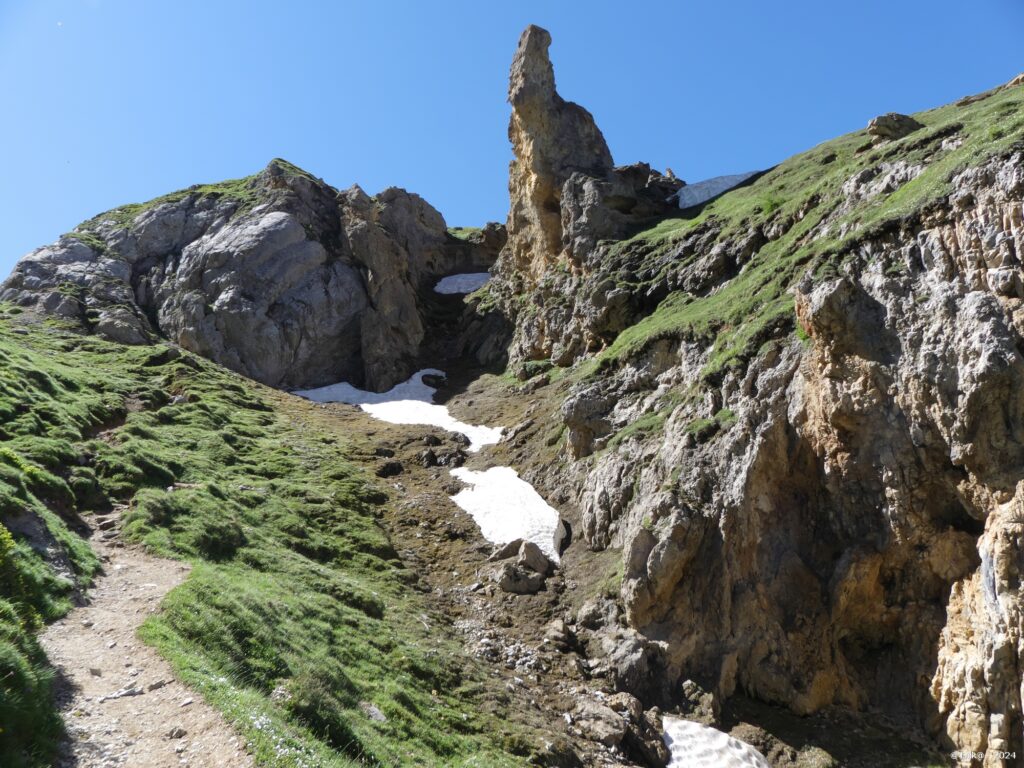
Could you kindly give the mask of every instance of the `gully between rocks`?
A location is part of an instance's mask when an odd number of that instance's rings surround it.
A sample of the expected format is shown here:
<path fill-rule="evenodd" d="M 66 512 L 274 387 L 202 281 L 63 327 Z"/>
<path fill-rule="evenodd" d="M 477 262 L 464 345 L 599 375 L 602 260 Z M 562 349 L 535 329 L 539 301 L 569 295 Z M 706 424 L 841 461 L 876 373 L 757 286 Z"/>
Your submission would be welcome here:
<path fill-rule="evenodd" d="M 492 466 L 484 457 L 485 468 L 452 467 L 448 473 L 466 486 L 449 497 L 473 519 L 485 539 L 496 547 L 491 559 L 500 560 L 518 553 L 517 562 L 496 572 L 496 580 L 505 592 L 536 592 L 559 561 L 560 551 L 569 542 L 558 512 L 510 466 Z M 500 441 L 505 428 L 464 423 L 453 417 L 446 406 L 433 403 L 437 387 L 446 378 L 443 371 L 429 367 L 412 375 L 409 379 L 382 393 L 361 390 L 345 382 L 293 393 L 315 402 L 355 404 L 370 416 L 392 424 L 434 426 L 465 437 L 467 452 L 474 454 Z M 713 766 L 723 768 L 769 765 L 763 756 L 749 745 L 714 728 L 674 718 L 665 717 L 663 739 L 670 752 L 669 768 Z M 479 288 L 487 279 L 481 274 L 457 274 L 442 279 L 434 289 L 441 294 L 460 295 Z"/>

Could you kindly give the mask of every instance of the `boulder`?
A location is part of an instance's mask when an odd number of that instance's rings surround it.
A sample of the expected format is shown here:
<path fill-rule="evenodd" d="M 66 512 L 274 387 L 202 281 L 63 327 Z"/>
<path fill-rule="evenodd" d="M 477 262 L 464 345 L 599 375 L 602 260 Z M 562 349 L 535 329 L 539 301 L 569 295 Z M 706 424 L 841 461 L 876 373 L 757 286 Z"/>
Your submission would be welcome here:
<path fill-rule="evenodd" d="M 488 562 L 495 562 L 508 559 L 517 555 L 525 541 L 521 538 L 517 538 L 495 548 L 488 558 Z"/>
<path fill-rule="evenodd" d="M 534 542 L 524 541 L 521 545 L 518 551 L 517 565 L 526 569 L 542 575 L 548 575 L 553 569 L 553 564 Z"/>
<path fill-rule="evenodd" d="M 607 706 L 618 713 L 626 720 L 627 728 L 623 741 L 625 751 L 643 764 L 657 768 L 664 768 L 668 763 L 670 755 L 662 737 L 661 728 L 657 710 L 645 712 L 639 699 L 627 693 L 619 692 L 606 699 Z"/>
<path fill-rule="evenodd" d="M 543 640 L 544 643 L 561 652 L 565 652 L 572 649 L 575 645 L 576 639 L 573 633 L 562 619 L 554 619 L 546 625 Z"/>
<path fill-rule="evenodd" d="M 491 575 L 491 580 L 498 585 L 502 591 L 514 594 L 535 594 L 543 588 L 545 581 L 544 575 L 531 570 L 526 569 L 519 565 L 506 562 L 494 570 Z"/>
<path fill-rule="evenodd" d="M 626 719 L 610 707 L 592 700 L 584 700 L 578 704 L 575 710 L 575 722 L 583 736 L 591 740 L 596 741 L 608 747 L 618 747 L 627 733 L 628 727 Z"/>
<path fill-rule="evenodd" d="M 897 113 L 887 113 L 874 118 L 868 123 L 867 132 L 878 140 L 896 140 L 904 137 L 924 126 L 913 118 L 909 116 Z"/>

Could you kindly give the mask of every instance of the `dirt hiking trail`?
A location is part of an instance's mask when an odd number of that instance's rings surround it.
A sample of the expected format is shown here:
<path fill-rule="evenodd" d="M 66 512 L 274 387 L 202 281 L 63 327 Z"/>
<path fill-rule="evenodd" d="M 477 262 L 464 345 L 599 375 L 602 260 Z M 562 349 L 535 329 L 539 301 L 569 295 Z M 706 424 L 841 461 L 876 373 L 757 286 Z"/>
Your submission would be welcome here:
<path fill-rule="evenodd" d="M 136 637 L 137 628 L 157 609 L 162 598 L 188 576 L 188 565 L 155 557 L 137 548 L 124 546 L 118 537 L 119 521 L 117 513 L 89 518 L 97 532 L 90 541 L 105 570 L 87 596 L 84 605 L 74 608 L 66 617 L 48 627 L 39 639 L 58 672 L 57 696 L 70 736 L 56 765 L 62 768 L 248 768 L 254 763 L 246 752 L 244 741 L 199 695 L 177 681 L 168 663 Z"/>

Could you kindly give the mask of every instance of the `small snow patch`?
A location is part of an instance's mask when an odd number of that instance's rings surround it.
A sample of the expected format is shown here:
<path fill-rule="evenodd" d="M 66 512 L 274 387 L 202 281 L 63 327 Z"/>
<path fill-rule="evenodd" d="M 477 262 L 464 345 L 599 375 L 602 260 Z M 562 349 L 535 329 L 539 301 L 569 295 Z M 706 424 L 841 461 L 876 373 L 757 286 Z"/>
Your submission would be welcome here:
<path fill-rule="evenodd" d="M 682 187 L 678 192 L 678 205 L 680 209 L 686 209 L 708 201 L 748 180 L 759 172 L 755 171 L 744 173 L 715 177 Z"/>
<path fill-rule="evenodd" d="M 671 755 L 667 768 L 770 768 L 766 759 L 753 747 L 719 730 L 695 722 L 674 718 L 665 717 L 663 721 L 664 731 L 664 741 Z"/>
<path fill-rule="evenodd" d="M 363 411 L 380 420 L 396 424 L 437 426 L 448 431 L 462 433 L 470 440 L 469 451 L 475 452 L 485 445 L 495 444 L 501 439 L 502 429 L 464 423 L 452 417 L 445 406 L 432 404 L 436 389 L 422 382 L 425 375 L 444 375 L 442 371 L 435 369 L 423 369 L 404 382 L 383 393 L 377 393 L 360 390 L 345 382 L 310 390 L 297 391 L 293 393 L 319 403 L 341 402 L 359 406 Z"/>
<path fill-rule="evenodd" d="M 558 512 L 545 502 L 531 485 L 520 478 L 515 469 L 500 466 L 481 471 L 459 468 L 450 471 L 452 475 L 471 486 L 452 496 L 453 501 L 473 518 L 488 541 L 499 545 L 521 538 L 535 543 L 550 559 L 557 562 L 559 557 L 554 545 L 554 533 L 559 520 Z"/>
<path fill-rule="evenodd" d="M 434 291 L 440 294 L 467 294 L 477 290 L 487 283 L 490 278 L 490 273 L 485 272 L 481 273 L 466 273 L 451 275 L 440 280 L 434 287 Z"/>

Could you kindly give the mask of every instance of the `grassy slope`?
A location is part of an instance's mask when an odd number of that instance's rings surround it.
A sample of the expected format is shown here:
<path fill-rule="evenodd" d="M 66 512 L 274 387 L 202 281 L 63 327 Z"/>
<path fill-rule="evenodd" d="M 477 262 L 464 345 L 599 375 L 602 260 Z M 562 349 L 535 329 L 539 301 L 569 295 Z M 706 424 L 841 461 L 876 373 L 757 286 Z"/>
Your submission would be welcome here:
<path fill-rule="evenodd" d="M 705 375 L 710 379 L 749 358 L 777 329 L 793 329 L 793 300 L 789 290 L 811 265 L 838 261 L 846 247 L 885 222 L 910 214 L 949 192 L 952 175 L 1024 141 L 1024 87 L 1014 87 L 967 106 L 950 105 L 914 115 L 926 127 L 898 141 L 873 147 L 865 130 L 832 140 L 781 163 L 749 186 L 729 192 L 701 209 L 695 216 L 670 218 L 612 247 L 644 249 L 650 263 L 664 262 L 675 244 L 698 227 L 713 221 L 721 227 L 720 240 L 741 236 L 759 223 L 794 217 L 815 197 L 818 203 L 782 237 L 765 245 L 735 278 L 710 295 L 698 297 L 680 291 L 670 294 L 653 313 L 620 334 L 608 348 L 581 368 L 587 376 L 636 354 L 657 338 L 689 338 L 713 345 Z M 833 224 L 833 235 L 809 240 L 805 235 L 841 203 L 843 183 L 858 171 L 901 159 L 912 165 L 938 150 L 944 136 L 956 134 L 965 140 L 959 148 L 938 153 L 920 176 L 888 195 L 883 194 L 846 213 L 840 221 L 850 228 L 842 238 Z M 677 264 L 665 264 L 664 269 L 679 269 Z"/>
<path fill-rule="evenodd" d="M 126 502 L 125 533 L 159 553 L 195 563 L 190 578 L 166 598 L 163 611 L 143 625 L 142 636 L 168 657 L 182 676 L 232 719 L 250 741 L 261 764 L 277 766 L 414 765 L 515 765 L 498 740 L 516 744 L 518 736 L 487 710 L 483 676 L 452 639 L 440 635 L 425 603 L 374 518 L 385 499 L 346 457 L 350 446 L 316 408 L 249 382 L 205 361 L 178 356 L 166 347 L 124 347 L 29 319 L 9 307 L 0 309 L 0 523 L 38 516 L 69 554 L 78 584 L 87 583 L 98 567 L 86 543 L 68 529 L 81 512 Z M 66 612 L 75 584 L 58 576 L 31 545 L 0 529 L 0 765 L 46 765 L 61 727 L 48 696 L 49 671 L 32 635 L 37 626 Z M 363 710 L 370 702 L 382 710 L 388 721 L 376 723 Z"/>

